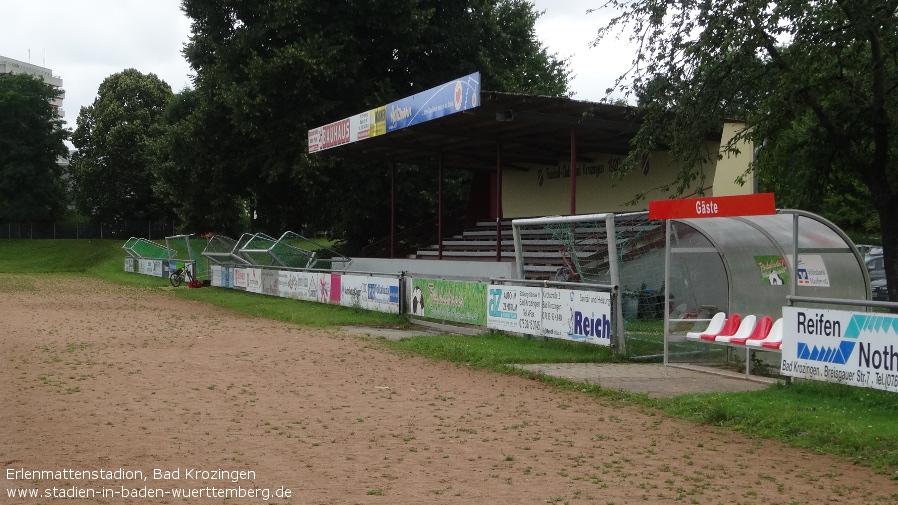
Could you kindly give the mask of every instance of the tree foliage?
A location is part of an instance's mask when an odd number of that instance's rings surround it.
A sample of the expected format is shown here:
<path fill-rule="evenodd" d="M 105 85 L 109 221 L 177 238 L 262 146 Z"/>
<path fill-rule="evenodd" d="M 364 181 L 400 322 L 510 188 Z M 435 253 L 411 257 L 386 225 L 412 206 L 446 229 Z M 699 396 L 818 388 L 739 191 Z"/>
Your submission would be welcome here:
<path fill-rule="evenodd" d="M 355 114 L 475 71 L 481 71 L 484 89 L 559 95 L 567 93 L 568 64 L 547 53 L 536 40 L 533 26 L 537 16 L 529 3 L 518 0 L 468 0 L 448 3 L 435 0 L 334 1 L 286 0 L 275 2 L 247 0 L 184 0 L 183 9 L 192 20 L 192 34 L 184 53 L 196 74 L 196 91 L 203 97 L 195 118 L 198 125 L 224 120 L 217 136 L 208 136 L 202 144 L 204 162 L 198 167 L 205 179 L 214 178 L 214 170 L 222 170 L 244 185 L 220 190 L 246 203 L 257 229 L 272 232 L 308 227 L 348 231 L 352 249 L 389 232 L 389 167 L 340 161 L 326 156 L 307 154 L 307 133 L 310 128 Z M 405 167 L 401 173 L 427 171 L 406 181 L 400 199 L 411 209 L 425 209 L 432 216 L 437 185 L 431 167 Z M 425 217 L 420 212 L 397 213 L 400 229 Z M 189 169 L 183 162 L 171 166 L 169 180 Z M 464 184 L 465 177 L 452 177 L 448 183 Z M 463 191 L 452 187 L 446 194 L 457 195 Z"/>
<path fill-rule="evenodd" d="M 78 150 L 73 156 L 71 169 L 75 205 L 80 212 L 98 221 L 161 219 L 169 215 L 153 190 L 154 177 L 153 170 L 156 140 L 161 135 L 160 118 L 172 94 L 170 86 L 153 74 L 143 74 L 133 68 L 106 77 L 99 87 L 97 97 L 90 106 L 82 108 L 76 121 L 73 143 Z"/>
<path fill-rule="evenodd" d="M 65 212 L 67 201 L 67 193 L 62 171 L 56 160 L 60 157 L 69 157 L 64 141 L 68 138 L 69 131 L 64 129 L 50 102 L 61 93 L 40 79 L 24 74 L 0 75 L 0 221 L 17 223 L 60 219 Z"/>
<path fill-rule="evenodd" d="M 799 203 L 828 201 L 844 190 L 860 201 L 866 196 L 879 218 L 891 298 L 898 301 L 898 219 L 898 168 L 895 156 L 898 139 L 898 0 L 788 0 L 777 2 L 754 0 L 689 0 L 673 3 L 662 0 L 612 0 L 604 5 L 621 13 L 599 31 L 599 38 L 626 32 L 639 50 L 630 72 L 617 83 L 637 96 L 644 121 L 627 164 L 634 167 L 650 149 L 668 145 L 675 160 L 685 164 L 674 189 L 690 188 L 698 176 L 700 165 L 718 154 L 701 151 L 702 137 L 732 115 L 745 120 L 747 127 L 736 140 L 747 139 L 761 147 L 757 167 L 767 180 L 786 179 L 798 186 L 782 195 Z"/>

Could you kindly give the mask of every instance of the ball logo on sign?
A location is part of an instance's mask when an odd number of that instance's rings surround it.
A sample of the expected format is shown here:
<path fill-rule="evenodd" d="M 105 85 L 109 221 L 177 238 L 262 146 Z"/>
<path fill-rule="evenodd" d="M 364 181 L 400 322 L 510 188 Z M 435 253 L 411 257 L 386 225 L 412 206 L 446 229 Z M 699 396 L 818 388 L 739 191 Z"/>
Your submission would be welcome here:
<path fill-rule="evenodd" d="M 462 85 L 460 81 L 457 81 L 455 86 L 454 99 L 455 110 L 460 110 L 462 106 L 463 102 L 463 96 Z"/>

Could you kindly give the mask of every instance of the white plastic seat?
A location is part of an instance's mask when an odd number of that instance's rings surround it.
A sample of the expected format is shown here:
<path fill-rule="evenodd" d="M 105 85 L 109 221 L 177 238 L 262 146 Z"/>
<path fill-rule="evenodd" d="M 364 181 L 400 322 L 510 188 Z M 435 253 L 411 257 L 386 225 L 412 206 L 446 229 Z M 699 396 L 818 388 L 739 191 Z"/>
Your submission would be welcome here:
<path fill-rule="evenodd" d="M 745 345 L 755 347 L 762 347 L 763 342 L 781 342 L 783 337 L 783 318 L 778 318 L 773 324 L 770 331 L 765 339 L 761 340 L 749 340 L 745 342 Z"/>
<path fill-rule="evenodd" d="M 726 314 L 723 312 L 717 312 L 711 319 L 706 329 L 702 331 L 698 331 L 688 332 L 686 336 L 688 339 L 701 339 L 702 334 L 715 334 L 720 332 L 726 320 Z"/>
<path fill-rule="evenodd" d="M 715 337 L 714 341 L 720 343 L 728 343 L 733 338 L 747 338 L 754 329 L 757 319 L 755 315 L 747 315 L 742 321 L 736 333 L 726 336 L 719 336 Z"/>

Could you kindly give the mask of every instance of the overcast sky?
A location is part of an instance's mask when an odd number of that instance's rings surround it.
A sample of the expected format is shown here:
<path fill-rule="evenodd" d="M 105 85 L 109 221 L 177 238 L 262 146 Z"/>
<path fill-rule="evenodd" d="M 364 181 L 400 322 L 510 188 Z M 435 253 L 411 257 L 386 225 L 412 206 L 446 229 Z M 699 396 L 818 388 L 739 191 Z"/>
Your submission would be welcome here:
<path fill-rule="evenodd" d="M 49 68 L 62 79 L 66 94 L 63 106 L 68 127 L 73 128 L 80 108 L 93 102 L 100 84 L 107 76 L 133 67 L 144 74 L 154 73 L 170 85 L 175 92 L 191 85 L 189 67 L 180 52 L 189 37 L 190 23 L 179 8 L 180 0 L 0 0 L 0 55 Z M 537 11 L 546 11 L 536 24 L 538 38 L 562 59 L 570 56 L 575 77 L 571 84 L 576 99 L 598 101 L 604 97 L 604 92 L 627 67 L 631 58 L 629 52 L 609 43 L 597 48 L 589 47 L 597 31 L 612 13 L 586 13 L 587 9 L 601 4 L 604 0 L 535 0 Z"/>

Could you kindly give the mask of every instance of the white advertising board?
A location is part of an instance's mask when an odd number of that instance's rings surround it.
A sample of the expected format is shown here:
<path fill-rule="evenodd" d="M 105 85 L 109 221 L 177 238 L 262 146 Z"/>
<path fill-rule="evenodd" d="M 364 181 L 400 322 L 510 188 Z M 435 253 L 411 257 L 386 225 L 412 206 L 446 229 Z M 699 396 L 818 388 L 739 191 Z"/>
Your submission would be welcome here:
<path fill-rule="evenodd" d="M 607 346 L 611 345 L 611 293 L 601 292 L 505 285 L 489 285 L 487 301 L 487 326 L 493 329 L 590 343 Z"/>
<path fill-rule="evenodd" d="M 234 278 L 233 287 L 239 289 L 245 290 L 247 287 L 247 269 L 243 268 L 234 268 L 233 273 Z"/>
<path fill-rule="evenodd" d="M 798 286 L 817 287 L 830 287 L 829 277 L 822 255 L 799 255 L 799 260 L 796 274 Z"/>
<path fill-rule="evenodd" d="M 382 277 L 361 275 L 345 274 L 341 276 L 340 286 L 341 290 L 340 304 L 349 307 L 356 307 L 368 310 L 397 314 L 399 313 L 399 279 L 394 277 Z"/>
<path fill-rule="evenodd" d="M 536 287 L 505 285 L 489 285 L 487 300 L 487 327 L 500 330 L 532 335 L 542 335 L 542 288 Z"/>
<path fill-rule="evenodd" d="M 543 299 L 542 304 L 543 316 L 542 321 L 544 336 L 611 346 L 611 310 L 610 293 L 548 288 L 543 288 Z"/>
<path fill-rule="evenodd" d="M 781 345 L 783 375 L 823 381 L 844 383 L 849 385 L 898 392 L 898 316 L 891 315 L 793 307 L 783 307 L 783 341 Z"/>
<path fill-rule="evenodd" d="M 262 269 L 258 268 L 246 268 L 246 291 L 256 293 L 262 294 Z"/>
<path fill-rule="evenodd" d="M 222 279 L 221 275 L 222 267 L 219 265 L 211 265 L 211 272 L 210 276 L 211 286 L 216 287 L 222 287 Z"/>

